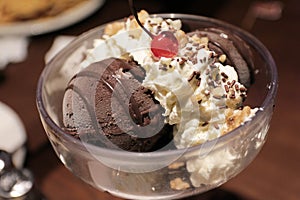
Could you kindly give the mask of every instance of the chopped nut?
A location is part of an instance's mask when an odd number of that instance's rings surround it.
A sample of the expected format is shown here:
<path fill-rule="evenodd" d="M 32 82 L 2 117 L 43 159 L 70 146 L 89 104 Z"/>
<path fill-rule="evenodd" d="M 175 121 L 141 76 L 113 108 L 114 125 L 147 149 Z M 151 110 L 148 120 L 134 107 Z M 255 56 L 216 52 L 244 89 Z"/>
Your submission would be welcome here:
<path fill-rule="evenodd" d="M 219 60 L 222 64 L 223 63 L 226 61 L 226 55 L 225 54 L 221 54 L 223 55 L 219 56 Z"/>
<path fill-rule="evenodd" d="M 105 34 L 109 36 L 111 36 L 115 34 L 120 30 L 124 28 L 124 26 L 125 26 L 123 22 L 114 22 L 109 24 L 105 27 L 104 31 L 104 35 Z"/>
<path fill-rule="evenodd" d="M 236 128 L 242 124 L 245 120 L 251 113 L 251 108 L 248 106 L 244 106 L 242 110 L 238 110 L 234 111 L 233 109 L 228 109 L 226 112 L 226 119 L 227 129 L 222 131 L 224 132 L 221 134 L 225 134 L 230 131 Z"/>
<path fill-rule="evenodd" d="M 141 23 L 145 23 L 147 18 L 149 17 L 149 15 L 147 11 L 143 10 L 142 10 L 138 13 L 138 17 Z"/>
<path fill-rule="evenodd" d="M 170 169 L 179 169 L 179 168 L 184 166 L 186 164 L 183 162 L 176 162 L 174 163 L 173 163 L 167 167 Z"/>
<path fill-rule="evenodd" d="M 208 37 L 201 37 L 200 42 L 200 44 L 202 44 L 206 46 L 207 46 L 209 41 Z"/>
<path fill-rule="evenodd" d="M 190 184 L 189 183 L 184 181 L 180 178 L 176 178 L 170 181 L 170 187 L 175 190 L 184 190 L 190 188 Z"/>
<path fill-rule="evenodd" d="M 206 48 L 208 45 L 209 40 L 208 37 L 200 37 L 197 35 L 193 35 L 191 39 L 192 39 L 192 41 L 199 44 L 204 46 Z"/>
<path fill-rule="evenodd" d="M 180 49 L 181 48 L 183 48 L 188 42 L 188 40 L 184 31 L 180 30 L 177 30 L 174 35 L 175 35 L 175 36 L 178 41 Z"/>

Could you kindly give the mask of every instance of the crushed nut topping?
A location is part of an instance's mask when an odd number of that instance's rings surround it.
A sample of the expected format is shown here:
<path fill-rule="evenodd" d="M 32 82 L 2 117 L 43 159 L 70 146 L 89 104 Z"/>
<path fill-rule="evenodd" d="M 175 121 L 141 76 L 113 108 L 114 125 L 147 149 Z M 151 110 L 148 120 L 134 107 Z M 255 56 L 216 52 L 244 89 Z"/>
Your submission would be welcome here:
<path fill-rule="evenodd" d="M 176 178 L 170 181 L 170 187 L 175 190 L 185 190 L 189 188 L 190 188 L 190 184 L 182 179 L 180 178 Z"/>

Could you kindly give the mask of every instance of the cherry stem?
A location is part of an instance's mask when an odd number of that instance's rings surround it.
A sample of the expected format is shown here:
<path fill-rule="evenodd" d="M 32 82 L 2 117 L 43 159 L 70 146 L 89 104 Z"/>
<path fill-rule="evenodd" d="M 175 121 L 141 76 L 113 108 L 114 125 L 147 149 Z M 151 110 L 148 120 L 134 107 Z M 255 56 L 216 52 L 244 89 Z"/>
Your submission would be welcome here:
<path fill-rule="evenodd" d="M 154 37 L 154 35 L 148 30 L 143 26 L 138 17 L 138 14 L 136 8 L 134 7 L 133 0 L 128 0 L 131 12 L 135 18 L 139 26 L 153 39 Z"/>

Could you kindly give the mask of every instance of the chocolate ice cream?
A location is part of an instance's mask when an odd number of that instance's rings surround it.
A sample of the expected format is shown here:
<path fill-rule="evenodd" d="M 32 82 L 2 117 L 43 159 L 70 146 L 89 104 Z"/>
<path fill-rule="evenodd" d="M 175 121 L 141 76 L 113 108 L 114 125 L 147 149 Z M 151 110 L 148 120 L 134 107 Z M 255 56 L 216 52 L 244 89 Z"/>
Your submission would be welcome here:
<path fill-rule="evenodd" d="M 200 37 L 208 37 L 208 47 L 220 56 L 224 54 L 225 58 L 224 64 L 234 66 L 238 74 L 240 83 L 247 87 L 250 87 L 252 80 L 253 82 L 251 73 L 254 67 L 253 64 L 253 58 L 252 53 L 249 46 L 240 38 L 238 36 L 231 33 L 227 30 L 227 31 L 217 28 L 207 28 L 203 29 L 200 29 L 196 31 L 187 34 L 190 35 L 196 34 Z"/>
<path fill-rule="evenodd" d="M 141 81 L 143 80 L 145 75 L 143 69 L 132 62 L 128 62 L 124 60 L 115 58 L 109 58 L 99 62 L 95 62 L 81 71 L 71 79 L 65 93 L 63 104 L 63 121 L 67 132 L 76 137 L 89 143 L 112 148 L 119 148 L 129 151 L 150 151 L 160 147 L 157 143 L 158 139 L 161 139 L 164 144 L 169 141 L 163 141 L 168 140 L 168 136 L 172 134 L 170 125 L 165 125 L 163 116 L 164 110 L 159 103 L 154 100 L 152 92 L 141 85 Z"/>

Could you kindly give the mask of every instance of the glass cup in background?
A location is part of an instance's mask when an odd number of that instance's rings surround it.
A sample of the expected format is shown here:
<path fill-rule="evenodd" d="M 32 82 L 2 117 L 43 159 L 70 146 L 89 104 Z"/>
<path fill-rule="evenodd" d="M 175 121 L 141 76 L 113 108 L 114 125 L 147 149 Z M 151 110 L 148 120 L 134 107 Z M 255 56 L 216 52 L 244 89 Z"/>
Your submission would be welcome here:
<path fill-rule="evenodd" d="M 73 41 L 49 62 L 42 73 L 38 83 L 36 100 L 41 119 L 47 135 L 57 155 L 65 166 L 75 175 L 87 183 L 102 191 L 107 191 L 113 195 L 128 199 L 177 199 L 201 193 L 219 186 L 238 174 L 250 164 L 259 152 L 265 142 L 273 111 L 278 82 L 276 66 L 272 57 L 263 44 L 250 34 L 236 27 L 221 21 L 205 17 L 181 14 L 159 14 L 158 16 L 165 18 L 182 19 L 183 29 L 187 32 L 206 27 L 213 27 L 225 29 L 232 34 L 236 34 L 249 45 L 253 53 L 253 61 L 255 68 L 253 72 L 255 81 L 248 92 L 248 98 L 244 104 L 260 108 L 253 119 L 245 123 L 236 129 L 223 136 L 200 145 L 184 149 L 143 153 L 128 152 L 108 149 L 91 145 L 80 141 L 65 133 L 62 127 L 62 105 L 63 95 L 69 81 L 78 71 L 77 65 L 81 59 L 78 55 L 84 50 L 92 47 L 93 40 L 100 37 L 103 32 L 105 24 L 83 34 Z"/>

